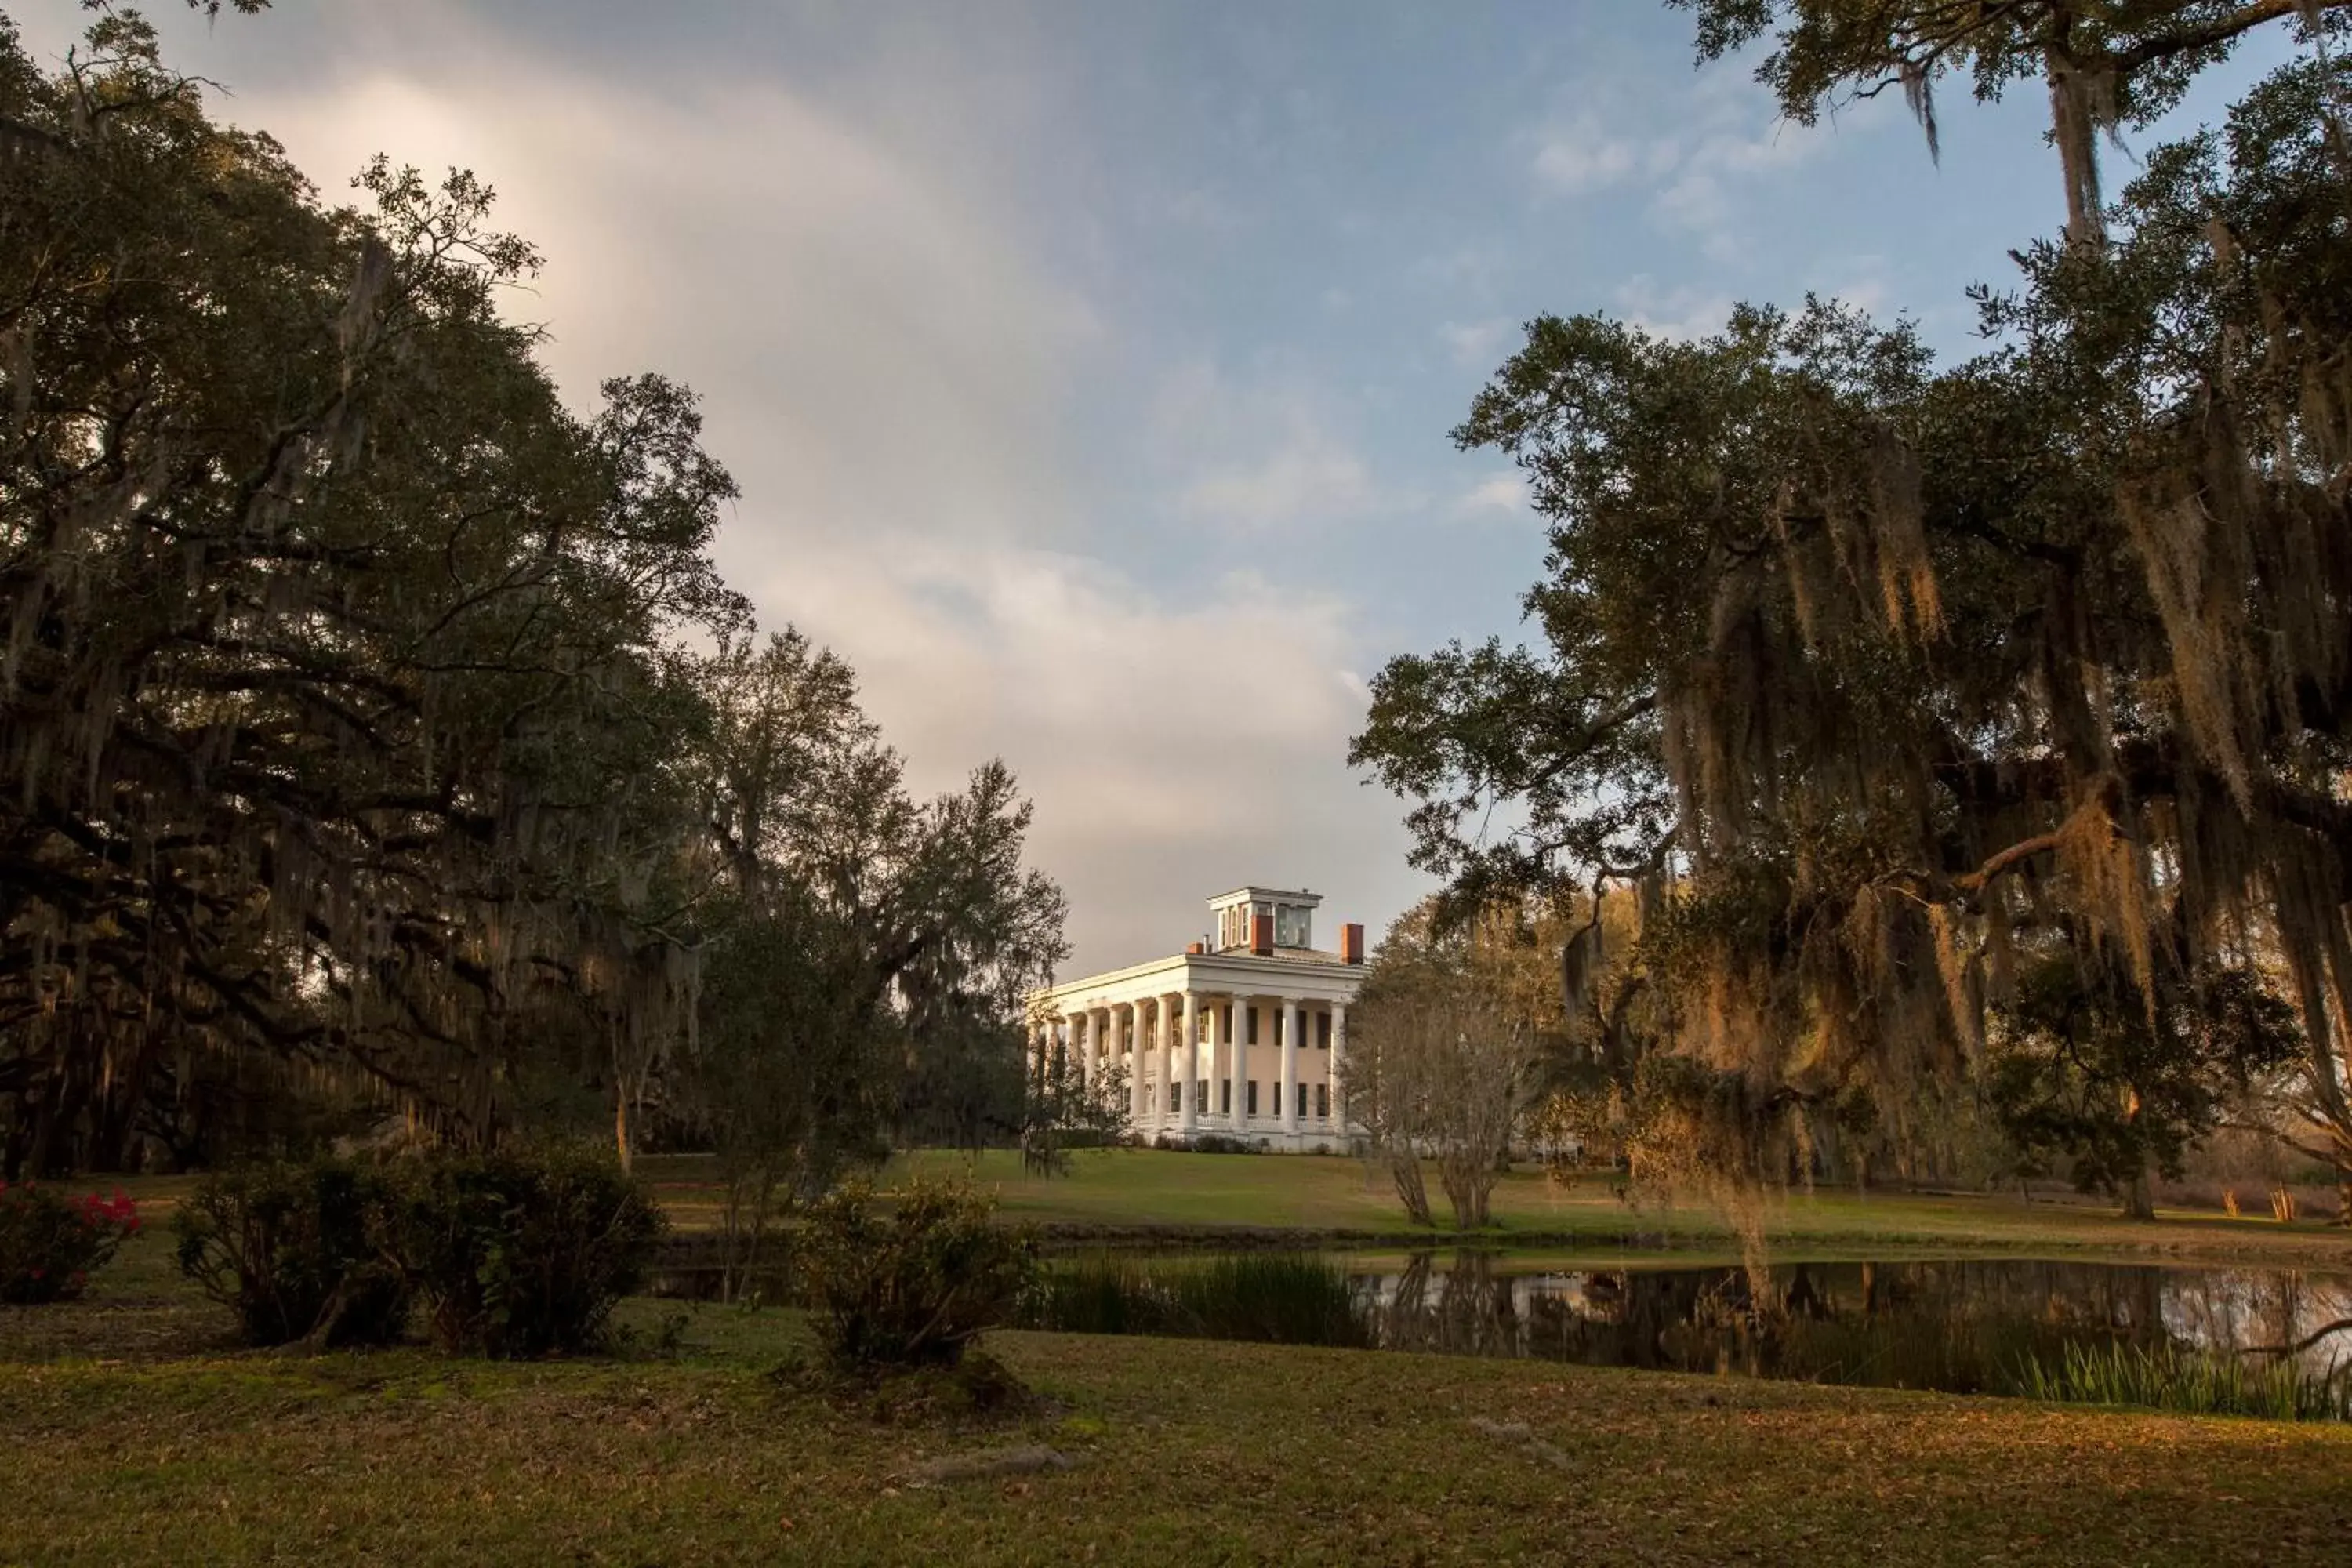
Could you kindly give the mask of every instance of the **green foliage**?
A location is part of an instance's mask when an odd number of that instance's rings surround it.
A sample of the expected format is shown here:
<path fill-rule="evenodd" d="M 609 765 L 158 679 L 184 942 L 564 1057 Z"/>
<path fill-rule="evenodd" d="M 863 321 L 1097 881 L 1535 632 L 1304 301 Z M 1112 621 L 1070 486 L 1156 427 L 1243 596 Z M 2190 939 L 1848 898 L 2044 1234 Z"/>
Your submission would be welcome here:
<path fill-rule="evenodd" d="M 179 1268 L 213 1300 L 235 1311 L 245 1342 L 263 1347 L 307 1341 L 328 1346 L 393 1343 L 404 1332 L 413 1297 L 402 1269 L 383 1247 L 383 1224 L 394 1182 L 380 1164 L 323 1156 L 303 1163 L 282 1163 L 209 1173 L 173 1215 Z"/>
<path fill-rule="evenodd" d="M 797 1259 L 816 1308 L 819 1335 L 830 1361 L 841 1371 L 864 1373 L 911 1367 L 956 1365 L 981 1333 L 1007 1321 L 1037 1268 L 1033 1237 L 995 1222 L 992 1203 L 961 1183 L 917 1182 L 881 1197 L 864 1183 L 850 1183 L 812 1206 L 803 1230 Z"/>
<path fill-rule="evenodd" d="M 608 1152 L 571 1144 L 473 1154 L 446 1154 L 414 1162 L 399 1171 L 383 1221 L 384 1242 L 419 1299 L 435 1342 L 446 1350 L 507 1359 L 577 1352 L 599 1346 L 614 1305 L 638 1284 L 666 1221 L 647 1190 L 621 1172 Z"/>
<path fill-rule="evenodd" d="M 2352 37 L 2352 18 L 2340 14 L 2346 0 L 2249 4 L 2244 0 L 2165 0 L 2121 5 L 2110 0 L 2008 0 L 1999 5 L 1956 5 L 1945 0 L 1666 0 L 1671 7 L 1696 12 L 1699 56 L 1713 60 L 1769 37 L 1772 45 L 1755 72 L 1790 119 L 1810 126 L 1824 111 L 1898 88 L 1923 130 L 1932 154 L 1938 146 L 1936 87 L 1948 74 L 1965 74 L 1979 101 L 1994 101 L 2021 80 L 2042 83 L 2052 104 L 2051 135 L 2065 172 L 2071 230 L 2085 240 L 2099 235 L 2097 140 L 2125 125 L 2144 126 L 2181 103 L 2196 73 L 2225 61 L 2248 33 L 2290 18 L 2303 37 Z"/>
<path fill-rule="evenodd" d="M 457 1141 L 486 1144 L 520 1116 L 577 1117 L 593 1091 L 626 1159 L 649 1112 L 663 1134 L 716 1141 L 761 1191 L 821 1191 L 909 1109 L 970 1140 L 1017 1120 L 1020 1001 L 1063 954 L 1060 890 L 1021 863 L 1031 808 L 1001 763 L 927 803 L 857 705 L 848 667 L 790 632 L 761 639 L 709 554 L 733 480 L 704 449 L 695 395 L 658 374 L 605 381 L 593 410 L 566 407 L 541 360 L 538 331 L 502 320 L 499 300 L 540 265 L 532 246 L 491 226 L 492 193 L 463 170 L 436 184 L 380 158 L 360 174 L 356 207 L 328 207 L 274 141 L 212 122 L 202 87 L 166 67 L 155 27 L 133 10 L 104 6 L 60 76 L 0 32 L 0 595 L 9 605 L 0 802 L 0 1173 L 121 1164 L 148 1142 L 181 1157 L 300 1147 L 330 1120 L 294 1102 L 324 1077 L 321 1112 L 391 1100 Z"/>
<path fill-rule="evenodd" d="M 507 1358 L 581 1352 L 597 1346 L 614 1302 L 638 1284 L 665 1220 L 647 1191 L 621 1173 L 608 1152 L 577 1146 L 512 1147 L 489 1154 L 444 1151 L 378 1164 L 332 1157 L 215 1173 L 203 1181 L 175 1217 L 180 1269 L 236 1314 L 247 1343 L 385 1344 L 402 1337 L 414 1302 L 421 1304 L 434 1340 L 446 1351 Z"/>
<path fill-rule="evenodd" d="M 1104 1256 L 1045 1268 L 1023 1305 L 1024 1326 L 1065 1332 L 1167 1335 L 1279 1343 L 1366 1347 L 1373 1342 L 1368 1314 L 1339 1263 L 1318 1255 L 1267 1251 L 1202 1260 L 1143 1260 Z"/>
<path fill-rule="evenodd" d="M 866 990 L 863 951 L 851 929 L 808 900 L 776 892 L 758 910 L 730 906 L 716 911 L 717 931 L 704 955 L 698 1038 L 678 1079 L 692 1112 L 688 1134 L 709 1140 L 728 1186 L 722 1221 L 724 1293 L 731 1299 L 757 1269 L 778 1213 L 791 1211 L 832 1187 L 847 1171 L 882 1158 L 895 1067 L 904 1055 L 903 1037 Z"/>
<path fill-rule="evenodd" d="M 1042 1063 L 1034 1064 L 1025 1081 L 1019 1133 L 1024 1169 L 1046 1178 L 1068 1174 L 1072 1151 L 1112 1147 L 1127 1130 L 1130 1083 L 1125 1067 L 1114 1063 L 1102 1066 L 1090 1080 L 1074 1057 L 1050 1049 Z"/>
<path fill-rule="evenodd" d="M 1255 1140 L 1215 1133 L 1202 1133 L 1182 1142 L 1182 1152 L 1204 1154 L 1263 1154 L 1267 1152 L 1265 1146 Z"/>
<path fill-rule="evenodd" d="M 2060 1352 L 2024 1359 L 2011 1373 L 2013 1391 L 2025 1397 L 2054 1402 L 2135 1405 L 2186 1414 L 2236 1415 L 2282 1421 L 2352 1421 L 2352 1366 L 2339 1362 L 2325 1372 L 2315 1372 L 2287 1357 L 2259 1358 L 2165 1345 L 2147 1346 L 2117 1342 L 2100 1344 L 2072 1343 Z"/>
<path fill-rule="evenodd" d="M 1670 6 L 1696 13 L 1699 56 L 1715 60 L 1768 37 L 1772 46 L 1758 66 L 1757 79 L 1774 90 L 1783 113 L 1805 124 L 1845 100 L 1901 88 L 1932 133 L 1934 84 L 1948 74 L 1966 74 L 1979 100 L 1994 101 L 2017 82 L 2047 79 L 2054 68 L 2105 78 L 2101 121 L 2141 126 L 2179 103 L 2195 72 L 2225 59 L 2249 31 L 2289 16 L 2294 7 L 2251 5 L 2241 0 L 2162 0 L 2159 4 L 2118 6 L 2106 0 L 2037 0 L 1998 5 L 1954 5 L 1943 0 L 1666 0 Z"/>
<path fill-rule="evenodd" d="M 2173 983 L 2150 1000 L 2124 976 L 2084 968 L 2072 952 L 2043 959 L 2020 976 L 2014 995 L 1999 1008 L 1989 1091 L 2004 1130 L 2020 1150 L 2035 1159 L 2066 1158 L 2078 1188 L 2125 1196 L 2137 1189 L 2150 1169 L 2177 1180 L 2191 1148 L 2218 1125 L 2225 1108 L 2262 1079 L 2297 1059 L 2305 1047 L 2292 1009 L 2270 993 L 2258 976 L 2239 968 L 2202 976 L 2195 985 Z"/>
<path fill-rule="evenodd" d="M 1020 863 L 1032 810 L 1001 763 L 976 770 L 963 791 L 920 804 L 906 789 L 903 763 L 857 707 L 854 675 L 839 658 L 791 632 L 763 641 L 727 640 L 698 668 L 707 708 L 695 761 L 716 885 L 693 919 L 701 940 L 697 1035 L 667 1082 L 675 1121 L 718 1152 L 729 1185 L 722 1226 L 730 1286 L 752 1273 L 773 1219 L 830 1189 L 848 1171 L 880 1161 L 893 1127 L 945 1126 L 966 1147 L 1013 1130 L 1019 1118 L 1020 1018 L 1027 993 L 1064 953 L 1060 889 Z"/>
<path fill-rule="evenodd" d="M 110 1261 L 123 1241 L 138 1230 L 140 1223 L 135 1205 L 119 1191 L 111 1200 L 94 1194 L 73 1200 L 49 1185 L 0 1184 L 0 1304 L 39 1304 L 77 1298 L 86 1286 L 89 1274 Z"/>
<path fill-rule="evenodd" d="M 486 1137 L 509 1036 L 492 1022 L 517 997 L 567 998 L 580 1027 L 619 1019 L 625 1039 L 676 1012 L 673 954 L 646 931 L 691 820 L 674 764 L 690 701 L 668 660 L 678 640 L 743 618 L 707 553 L 732 480 L 702 450 L 692 393 L 656 375 L 607 381 L 594 411 L 569 410 L 539 360 L 536 332 L 501 320 L 498 300 L 538 265 L 531 247 L 490 226 L 491 192 L 462 171 L 436 184 L 379 159 L 360 174 L 357 208 L 326 206 L 275 142 L 212 122 L 199 84 L 171 72 L 144 17 L 105 7 L 63 76 L 48 77 L 0 30 L 0 591 L 10 607 L 0 841 L 15 869 L 0 887 L 2 1070 L 41 1089 L 11 1100 L 0 1142 L 8 1168 L 119 1162 L 175 1054 L 299 1059 L 394 1086 L 429 1114 Z"/>
<path fill-rule="evenodd" d="M 2352 826 L 2339 783 L 2352 757 L 2352 502 L 2343 487 L 2352 380 L 2344 358 L 2352 244 L 2343 216 L 2342 64 L 2301 62 L 2248 93 L 2222 129 L 2156 152 L 2109 216 L 2116 231 L 2027 247 L 2020 292 L 1978 295 L 1993 347 L 1938 372 L 1911 329 L 1815 300 L 1794 311 L 1743 308 L 1705 342 L 1670 342 L 1593 315 L 1538 318 L 1454 434 L 1517 461 L 1551 526 L 1546 574 L 1525 598 L 1537 637 L 1394 659 L 1380 675 L 1353 759 L 1411 801 L 1415 858 L 1465 910 L 1502 894 L 1640 890 L 1640 945 L 1629 970 L 1657 1045 L 1744 1082 L 1753 1109 L 1838 1107 L 1866 1092 L 1896 1139 L 1965 1091 L 1989 1019 L 2022 967 L 2056 947 L 2155 993 L 2257 958 L 2303 1011 L 2315 1145 L 2352 1171 L 2352 1112 L 2336 1002 L 2352 980 Z M 1786 24 L 1788 47 L 1873 49 L 1872 33 L 1940 16 L 1988 49 L 2030 17 L 2106 16 L 2082 38 L 2127 54 L 2222 13 L 2210 5 L 1958 7 L 1727 1 L 1705 6 L 1723 48 Z M 2162 58 L 2191 69 L 2209 58 L 2187 44 Z M 2153 55 L 2138 88 L 2166 90 Z"/>
<path fill-rule="evenodd" d="M 1001 763 L 975 769 L 962 790 L 921 803 L 906 788 L 904 763 L 856 706 L 855 676 L 837 657 L 789 632 L 762 641 L 728 640 L 699 666 L 696 682 L 709 703 L 694 763 L 720 894 L 708 908 L 699 1039 L 688 1070 L 693 1103 L 722 1152 L 773 1164 L 786 1188 L 812 1194 L 870 1155 L 885 1129 L 911 1116 L 945 1122 L 967 1143 L 980 1140 L 992 1115 L 1011 1130 L 1021 1060 L 1018 1028 L 1027 994 L 1064 954 L 1064 900 L 1052 881 L 1021 865 L 1033 811 Z"/>

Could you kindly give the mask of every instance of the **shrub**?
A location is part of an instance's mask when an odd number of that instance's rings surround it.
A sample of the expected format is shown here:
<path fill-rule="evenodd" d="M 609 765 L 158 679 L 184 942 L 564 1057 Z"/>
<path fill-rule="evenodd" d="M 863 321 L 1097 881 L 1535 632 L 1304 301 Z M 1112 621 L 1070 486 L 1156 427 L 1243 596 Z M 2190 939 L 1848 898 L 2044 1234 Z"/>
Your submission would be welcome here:
<path fill-rule="evenodd" d="M 396 1182 L 383 1228 L 385 1243 L 420 1299 L 435 1342 L 446 1350 L 511 1358 L 580 1352 L 599 1343 L 614 1304 L 638 1283 L 666 1222 L 649 1194 L 601 1150 L 560 1146 L 506 1150 L 488 1154 L 440 1155 L 411 1163 Z"/>
<path fill-rule="evenodd" d="M 72 1200 L 50 1188 L 28 1184 L 13 1186 L 0 1182 L 0 1303 L 41 1304 L 79 1296 L 91 1271 L 104 1265 L 140 1225 L 135 1205 L 118 1190 L 110 1200 L 95 1194 Z"/>
<path fill-rule="evenodd" d="M 212 1298 L 236 1312 L 244 1341 L 257 1347 L 310 1340 L 328 1345 L 394 1343 L 404 1331 L 411 1300 L 404 1278 L 380 1245 L 379 1230 L 389 1185 L 381 1169 L 345 1159 L 322 1158 L 301 1163 L 275 1163 L 206 1176 L 174 1217 L 180 1268 Z"/>
<path fill-rule="evenodd" d="M 1265 1152 L 1263 1146 L 1254 1140 L 1216 1133 L 1206 1133 L 1196 1136 L 1187 1143 L 1180 1142 L 1173 1146 L 1185 1149 L 1196 1153 L 1225 1154 L 1255 1154 Z"/>
<path fill-rule="evenodd" d="M 957 1365 L 976 1336 L 1005 1321 L 1035 1275 L 1034 1243 L 1029 1234 L 995 1224 L 992 1202 L 961 1184 L 918 1182 L 894 1194 L 887 1212 L 866 1184 L 849 1184 L 814 1206 L 801 1239 L 801 1261 L 817 1312 L 820 1339 L 837 1369 L 873 1372 L 906 1367 Z"/>

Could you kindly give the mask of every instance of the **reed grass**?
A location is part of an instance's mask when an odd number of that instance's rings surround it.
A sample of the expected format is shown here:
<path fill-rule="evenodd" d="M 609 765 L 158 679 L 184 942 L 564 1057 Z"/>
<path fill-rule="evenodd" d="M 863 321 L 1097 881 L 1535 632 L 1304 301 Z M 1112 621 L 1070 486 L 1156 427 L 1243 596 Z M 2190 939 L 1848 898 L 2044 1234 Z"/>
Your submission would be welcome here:
<path fill-rule="evenodd" d="M 1048 1267 L 1027 1299 L 1021 1315 L 1024 1326 L 1053 1331 L 1195 1337 L 1275 1343 L 1368 1347 L 1375 1342 L 1369 1315 L 1340 1265 L 1327 1258 L 1296 1253 L 1258 1253 L 1199 1259 L 1147 1260 L 1098 1255 Z"/>
<path fill-rule="evenodd" d="M 2024 1396 L 2051 1402 L 2140 1406 L 2181 1414 L 2242 1415 L 2285 1421 L 2352 1421 L 2352 1365 L 2340 1362 L 2319 1373 L 2284 1357 L 2263 1359 L 2178 1347 L 2109 1343 L 2072 1345 L 2054 1354 L 2026 1357 L 2015 1368 L 2014 1392 Z"/>

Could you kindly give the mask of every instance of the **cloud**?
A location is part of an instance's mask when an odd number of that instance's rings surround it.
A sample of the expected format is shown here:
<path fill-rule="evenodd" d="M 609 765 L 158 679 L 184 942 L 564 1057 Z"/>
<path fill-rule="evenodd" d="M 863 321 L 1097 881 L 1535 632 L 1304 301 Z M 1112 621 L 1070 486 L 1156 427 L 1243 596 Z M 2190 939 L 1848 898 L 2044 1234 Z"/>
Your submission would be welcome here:
<path fill-rule="evenodd" d="M 1506 316 L 1468 323 L 1447 321 L 1440 327 L 1440 335 L 1453 362 L 1464 367 L 1491 368 L 1517 331 L 1519 323 Z"/>
<path fill-rule="evenodd" d="M 1384 509 L 1388 504 L 1365 461 L 1339 431 L 1325 398 L 1299 384 L 1234 380 L 1210 362 L 1195 360 L 1167 375 L 1151 409 L 1150 443 L 1172 478 L 1173 510 L 1182 520 L 1236 533 L 1310 527 Z"/>
<path fill-rule="evenodd" d="M 1777 118 L 1761 129 L 1718 130 L 1700 136 L 1675 159 L 1674 176 L 1653 200 L 1652 212 L 1667 225 L 1699 234 L 1711 259 L 1729 263 L 1739 259 L 1742 245 L 1733 227 L 1739 207 L 1733 192 L 1748 189 L 1765 176 L 1794 166 L 1823 145 L 1820 138 Z"/>
<path fill-rule="evenodd" d="M 430 59 L 387 34 L 359 72 L 289 71 L 282 86 L 245 80 L 229 113 L 276 132 L 329 195 L 375 150 L 429 169 L 469 165 L 503 194 L 497 218 L 541 244 L 549 265 L 511 313 L 550 325 L 547 362 L 575 400 L 608 374 L 649 367 L 680 374 L 706 396 L 706 445 L 735 471 L 744 492 L 717 546 L 722 568 L 771 626 L 795 623 L 858 668 L 865 700 L 925 791 L 954 787 L 975 763 L 1003 755 L 1038 805 L 1030 859 L 1061 880 L 1072 900 L 1073 973 L 1165 954 L 1198 931 L 1202 898 L 1245 879 L 1313 883 L 1348 917 L 1381 921 L 1412 893 L 1395 804 L 1359 786 L 1343 760 L 1365 699 L 1352 606 L 1318 587 L 1244 574 L 1177 584 L 1107 563 L 1117 541 L 1096 518 L 1073 414 L 1087 377 L 1114 356 L 1094 302 L 1041 262 L 1013 200 L 772 78 L 730 78 L 723 64 L 677 79 L 568 70 L 461 13 L 436 11 Z M 1381 504 L 1373 480 L 1328 404 L 1294 381 L 1230 378 L 1202 363 L 1179 367 L 1150 415 L 1155 458 L 1175 513 L 1234 534 L 1325 521 Z"/>
<path fill-rule="evenodd" d="M 1632 142 L 1605 135 L 1592 118 L 1587 116 L 1573 128 L 1548 135 L 1541 141 L 1533 162 L 1534 174 L 1550 189 L 1564 194 L 1576 194 L 1613 185 L 1632 174 L 1642 163 L 1640 152 Z"/>
<path fill-rule="evenodd" d="M 1654 180 L 1672 168 L 1680 156 L 1677 141 L 1671 133 L 1638 137 L 1621 134 L 1588 109 L 1565 126 L 1553 125 L 1536 133 L 1532 170 L 1540 184 L 1557 195 L 1579 195 L 1609 188 L 1639 175 Z"/>
<path fill-rule="evenodd" d="M 924 517 L 1009 537 L 1070 510 L 1056 490 L 1066 369 L 1100 333 L 1087 300 L 1044 277 L 990 217 L 853 128 L 770 84 L 710 82 L 695 97 L 644 94 L 516 64 L 488 81 L 380 72 L 315 95 L 270 104 L 264 119 L 312 170 L 352 169 L 377 146 L 428 168 L 471 163 L 503 194 L 498 217 L 541 244 L 548 268 L 516 311 L 551 324 L 547 359 L 573 398 L 587 397 L 602 375 L 641 367 L 678 372 L 707 395 L 710 445 L 793 536 Z M 772 542 L 734 531 L 726 552 L 755 560 Z"/>
<path fill-rule="evenodd" d="M 911 773 L 928 789 L 953 787 L 963 766 L 1002 754 L 1040 805 L 1033 858 L 1062 880 L 1076 910 L 1074 975 L 1165 955 L 1196 934 L 1205 897 L 1244 880 L 1308 882 L 1331 893 L 1331 919 L 1381 919 L 1404 846 L 1392 802 L 1360 787 L 1343 764 L 1347 738 L 1361 723 L 1367 684 L 1352 666 L 1353 611 L 1341 598 L 1242 574 L 1180 596 L 1092 557 L 1044 551 L 986 549 L 937 537 L 904 537 L 800 555 L 771 580 L 745 584 L 821 641 L 854 652 L 869 705 L 895 737 L 920 737 Z"/>
<path fill-rule="evenodd" d="M 1890 288 L 1885 276 L 1886 258 L 1876 254 L 1846 254 L 1836 260 L 1846 268 L 1845 281 L 1824 291 L 1825 297 L 1875 316 L 1887 313 L 1890 304 Z"/>
<path fill-rule="evenodd" d="M 1242 230 L 1246 221 L 1238 206 L 1220 190 L 1205 185 L 1196 185 L 1155 196 L 1146 196 L 1139 201 L 1139 213 L 1146 220 L 1171 227 L 1196 229 L 1225 237 Z"/>
<path fill-rule="evenodd" d="M 1515 470 L 1494 475 L 1475 483 L 1457 499 L 1453 509 L 1455 516 L 1475 517 L 1482 514 L 1499 513 L 1516 516 L 1525 516 L 1529 500 L 1524 478 Z"/>
<path fill-rule="evenodd" d="M 1659 337 L 1686 342 L 1721 332 L 1726 328 L 1735 302 L 1728 296 L 1687 287 L 1661 289 L 1650 275 L 1641 273 L 1613 291 L 1617 314 L 1624 321 Z"/>
<path fill-rule="evenodd" d="M 1825 137 L 1781 119 L 1771 95 L 1738 72 L 1705 72 L 1669 100 L 1595 110 L 1587 92 L 1573 118 L 1547 124 L 1528 136 L 1534 147 L 1530 166 L 1538 185 L 1546 195 L 1585 195 L 1640 181 L 1647 184 L 1647 213 L 1663 227 L 1696 236 L 1709 260 L 1733 264 L 1742 259 L 1743 245 L 1738 228 L 1743 190 L 1802 163 L 1824 144 Z"/>

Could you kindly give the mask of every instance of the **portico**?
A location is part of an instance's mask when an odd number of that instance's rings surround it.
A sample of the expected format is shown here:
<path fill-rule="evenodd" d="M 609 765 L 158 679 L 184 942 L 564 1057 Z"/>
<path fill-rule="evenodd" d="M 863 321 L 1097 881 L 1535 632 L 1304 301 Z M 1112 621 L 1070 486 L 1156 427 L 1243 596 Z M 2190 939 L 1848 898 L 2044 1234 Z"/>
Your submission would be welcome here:
<path fill-rule="evenodd" d="M 1114 1065 L 1124 1071 L 1130 1131 L 1151 1141 L 1181 1141 L 1215 1133 L 1287 1152 L 1345 1148 L 1348 1135 L 1343 1097 L 1348 1012 L 1364 978 L 1362 927 L 1343 925 L 1339 952 L 1314 949 L 1311 924 L 1317 894 L 1250 886 L 1209 900 L 1215 937 L 1192 943 L 1181 954 L 1056 985 L 1032 996 L 1031 1068 L 1036 1074 L 1058 1052 L 1092 1085 Z"/>

